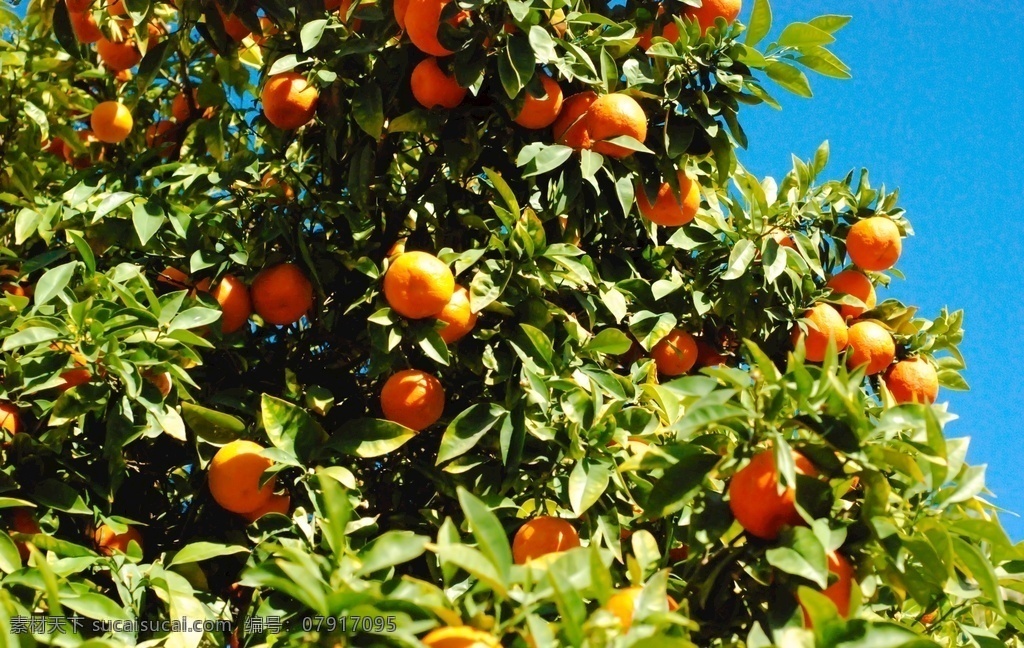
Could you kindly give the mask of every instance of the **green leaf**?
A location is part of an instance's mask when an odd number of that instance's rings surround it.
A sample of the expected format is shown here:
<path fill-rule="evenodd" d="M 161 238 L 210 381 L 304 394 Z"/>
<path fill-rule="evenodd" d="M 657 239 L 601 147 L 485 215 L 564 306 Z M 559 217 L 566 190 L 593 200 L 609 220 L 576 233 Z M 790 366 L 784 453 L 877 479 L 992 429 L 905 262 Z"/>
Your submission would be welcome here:
<path fill-rule="evenodd" d="M 289 402 L 264 393 L 261 399 L 262 423 L 270 440 L 276 448 L 299 460 L 305 464 L 312 456 L 316 448 L 326 440 L 326 434 L 316 421 L 303 409 Z"/>
<path fill-rule="evenodd" d="M 93 219 L 98 221 L 107 215 L 136 197 L 135 193 L 121 191 L 109 195 L 101 201 L 94 214 Z"/>
<path fill-rule="evenodd" d="M 799 48 L 820 46 L 829 44 L 835 41 L 835 38 L 829 33 L 807 23 L 793 23 L 785 28 L 779 38 L 778 45 L 785 47 L 792 47 Z"/>
<path fill-rule="evenodd" d="M 754 6 L 750 16 L 745 42 L 748 46 L 752 47 L 758 44 L 770 31 L 773 18 L 769 0 L 755 0 Z"/>
<path fill-rule="evenodd" d="M 181 402 L 182 418 L 197 436 L 205 441 L 215 444 L 226 444 L 241 437 L 245 433 L 246 425 L 237 417 L 188 402 Z"/>
<path fill-rule="evenodd" d="M 68 513 L 90 515 L 93 511 L 85 502 L 80 493 L 70 486 L 54 479 L 47 479 L 36 484 L 33 493 L 34 500 L 39 504 Z"/>
<path fill-rule="evenodd" d="M 3 342 L 2 348 L 5 352 L 25 346 L 34 345 L 60 338 L 60 333 L 53 329 L 45 327 L 30 327 L 6 337 Z"/>
<path fill-rule="evenodd" d="M 506 598 L 508 594 L 506 586 L 495 565 L 478 550 L 469 546 L 458 544 L 438 546 L 437 554 L 443 563 L 450 563 L 462 569 L 479 580 L 502 598 Z"/>
<path fill-rule="evenodd" d="M 415 534 L 410 531 L 388 531 L 377 537 L 361 555 L 362 564 L 356 572 L 357 576 L 363 576 L 413 560 L 425 552 L 429 538 Z"/>
<path fill-rule="evenodd" d="M 168 325 L 169 331 L 194 329 L 211 324 L 221 318 L 221 311 L 217 309 L 201 307 L 195 307 L 186 310 L 178 314 L 172 319 Z"/>
<path fill-rule="evenodd" d="M 79 262 L 70 262 L 51 269 L 44 273 L 35 286 L 34 300 L 37 307 L 45 304 L 64 290 L 68 285 Z"/>
<path fill-rule="evenodd" d="M 488 180 L 498 193 L 504 202 L 508 210 L 512 215 L 514 220 L 518 220 L 521 212 L 519 204 L 511 188 L 498 171 L 485 167 L 484 172 Z"/>
<path fill-rule="evenodd" d="M 487 432 L 491 430 L 508 412 L 498 404 L 488 403 L 477 403 L 460 413 L 447 427 L 441 440 L 436 465 L 441 464 L 464 454 L 473 448 Z"/>
<path fill-rule="evenodd" d="M 359 84 L 353 96 L 352 114 L 357 124 L 369 135 L 375 139 L 380 139 L 383 129 L 384 121 L 382 93 L 379 87 L 376 83 Z"/>
<path fill-rule="evenodd" d="M 756 255 L 757 249 L 755 244 L 750 239 L 740 239 L 733 248 L 731 252 L 726 271 L 720 276 L 724 280 L 732 280 L 737 279 L 743 276 Z"/>
<path fill-rule="evenodd" d="M 322 38 L 328 21 L 324 19 L 318 19 L 307 22 L 303 25 L 300 33 L 300 41 L 303 52 L 308 52 L 317 46 Z"/>
<path fill-rule="evenodd" d="M 57 40 L 63 49 L 75 59 L 80 59 L 82 58 L 79 44 L 72 25 L 69 12 L 65 2 L 58 2 L 53 5 L 53 22 L 54 34 Z"/>
<path fill-rule="evenodd" d="M 771 62 L 765 69 L 768 76 L 782 87 L 799 96 L 809 98 L 813 96 L 807 79 L 803 72 L 793 66 L 779 62 Z"/>
<path fill-rule="evenodd" d="M 587 341 L 584 350 L 596 353 L 600 353 L 614 355 L 619 355 L 627 353 L 632 345 L 632 341 L 627 334 L 618 329 L 610 328 L 602 331 Z"/>
<path fill-rule="evenodd" d="M 158 205 L 152 202 L 141 202 L 134 207 L 132 214 L 132 219 L 134 227 L 142 245 L 147 245 L 150 240 L 159 230 L 167 220 L 165 213 Z"/>
<path fill-rule="evenodd" d="M 574 513 L 579 517 L 598 501 L 608 487 L 611 475 L 611 471 L 607 463 L 583 459 L 577 463 L 570 474 L 568 486 L 569 501 Z"/>
<path fill-rule="evenodd" d="M 200 562 L 222 556 L 249 553 L 249 548 L 239 545 L 227 545 L 210 542 L 195 542 L 187 545 L 174 554 L 173 558 L 166 564 L 169 566 Z"/>
<path fill-rule="evenodd" d="M 823 15 L 810 20 L 808 23 L 816 28 L 831 34 L 836 32 L 850 22 L 851 16 L 833 15 Z"/>
<path fill-rule="evenodd" d="M 644 516 L 649 519 L 658 519 L 679 510 L 688 503 L 696 489 L 702 484 L 706 475 L 718 462 L 719 456 L 703 452 L 698 446 L 688 446 L 675 464 L 665 470 L 662 476 L 652 487 L 644 504 Z"/>
<path fill-rule="evenodd" d="M 342 428 L 333 433 L 327 447 L 341 452 L 366 458 L 385 455 L 399 448 L 416 435 L 415 431 L 393 422 L 385 420 L 368 418 L 354 420 L 348 423 Z"/>
<path fill-rule="evenodd" d="M 108 598 L 99 594 L 85 592 L 72 597 L 68 596 L 62 597 L 61 602 L 68 608 L 87 618 L 107 621 L 118 620 L 125 621 L 132 619 L 119 604 Z"/>
<path fill-rule="evenodd" d="M 512 554 L 506 534 L 498 519 L 487 505 L 463 488 L 459 486 L 458 491 L 459 501 L 473 534 L 482 553 L 497 567 L 499 575 L 503 578 L 507 578 L 513 561 Z"/>
<path fill-rule="evenodd" d="M 765 554 L 769 564 L 783 572 L 811 580 L 819 587 L 823 589 L 828 585 L 828 570 L 826 548 L 811 529 L 800 527 L 791 529 L 779 546 L 770 548 Z"/>

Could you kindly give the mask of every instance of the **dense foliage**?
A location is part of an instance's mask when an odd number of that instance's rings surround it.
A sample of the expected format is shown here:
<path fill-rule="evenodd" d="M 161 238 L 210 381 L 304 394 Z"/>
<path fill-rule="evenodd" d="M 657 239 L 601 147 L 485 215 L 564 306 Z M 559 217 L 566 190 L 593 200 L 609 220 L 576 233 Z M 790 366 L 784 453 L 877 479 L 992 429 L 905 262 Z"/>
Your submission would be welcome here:
<path fill-rule="evenodd" d="M 827 143 L 779 180 L 752 177 L 736 156 L 746 144 L 740 107 L 778 101 L 769 93 L 811 94 L 804 70 L 844 79 L 849 69 L 827 49 L 848 18 L 828 15 L 774 30 L 768 1 L 756 0 L 741 22 L 703 26 L 689 17 L 699 1 L 474 0 L 441 8 L 441 70 L 469 91 L 455 108 L 421 108 L 408 79 L 423 55 L 398 26 L 391 0 L 334 3 L 249 0 L 234 2 L 124 0 L 125 15 L 97 3 L 35 0 L 23 12 L 0 2 L 0 260 L 8 282 L 0 299 L 2 464 L 0 492 L 8 533 L 0 532 L 0 630 L 12 645 L 111 646 L 416 645 L 434 626 L 471 626 L 505 646 L 1019 646 L 1024 628 L 1024 553 L 1008 539 L 984 493 L 984 470 L 966 464 L 967 439 L 945 439 L 946 408 L 899 397 L 883 373 L 856 366 L 835 338 L 815 363 L 794 328 L 812 305 L 853 309 L 891 333 L 896 361 L 919 357 L 946 389 L 962 389 L 961 312 L 925 318 L 892 298 L 869 304 L 826 285 L 845 268 L 851 226 L 878 216 L 913 234 L 894 192 L 871 184 L 866 171 L 826 180 Z M 647 135 L 574 151 L 547 128 L 527 130 L 513 121 L 529 97 L 544 96 L 543 74 L 555 79 L 565 93 L 628 94 L 644 109 Z M 382 293 L 383 277 L 403 252 L 428 251 L 450 266 L 477 319 L 459 341 L 446 342 L 435 317 L 405 318 Z M 237 438 L 261 444 L 283 508 L 253 522 L 218 505 L 207 484 L 212 457 Z M 751 457 L 769 449 L 776 499 L 795 488 L 797 516 L 774 537 L 759 537 L 734 518 L 743 493 L 729 485 Z M 418 432 L 383 412 L 380 393 L 389 377 L 407 368 L 435 376 L 445 392 L 440 420 Z M 287 131 L 268 123 L 260 97 L 267 78 L 295 71 L 319 91 L 314 121 Z M 312 308 L 291 325 L 268 322 L 254 277 L 285 261 L 302 271 L 282 292 L 294 295 L 312 283 Z M 583 545 L 526 562 L 514 559 L 511 540 L 525 521 L 541 514 L 567 519 Z M 223 620 L 233 628 L 186 631 L 22 626 L 25 618 L 75 616 L 96 620 Z M 690 179 L 700 185 L 697 216 L 683 227 L 657 227 L 637 212 L 665 182 L 670 199 Z M 82 23 L 92 18 L 108 42 L 138 41 L 139 66 L 115 74 L 83 39 Z M 109 100 L 128 106 L 134 124 L 120 144 L 83 137 L 96 105 Z M 700 344 L 695 366 L 671 377 L 650 356 L 677 329 Z M 228 307 L 215 287 L 227 274 L 250 286 L 258 314 L 226 334 Z M 854 569 L 849 610 L 831 594 L 837 553 Z M 644 588 L 627 606 L 633 621 L 623 621 L 612 594 L 631 585 Z M 880 291 L 898 270 L 867 273 Z"/>

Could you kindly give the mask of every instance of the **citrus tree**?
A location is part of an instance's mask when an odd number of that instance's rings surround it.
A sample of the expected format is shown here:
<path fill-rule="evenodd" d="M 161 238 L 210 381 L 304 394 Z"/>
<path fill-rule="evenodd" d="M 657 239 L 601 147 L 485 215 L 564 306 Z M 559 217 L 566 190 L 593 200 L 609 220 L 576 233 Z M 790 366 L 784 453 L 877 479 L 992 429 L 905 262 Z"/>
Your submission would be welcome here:
<path fill-rule="evenodd" d="M 843 79 L 849 70 L 828 48 L 848 18 L 829 15 L 778 28 L 767 0 L 757 0 L 741 17 L 739 0 L 504 0 L 223 0 L 32 0 L 25 9 L 0 3 L 0 263 L 3 267 L 0 486 L 0 629 L 10 646 L 279 646 L 1021 646 L 1024 552 L 1010 541 L 985 497 L 984 470 L 965 463 L 968 440 L 944 438 L 940 388 L 962 389 L 961 312 L 919 317 L 914 307 L 883 297 L 911 228 L 894 192 L 870 183 L 866 170 L 827 180 L 827 143 L 779 180 L 750 175 L 736 155 L 746 144 L 741 107 L 778 103 L 779 92 L 811 96 L 806 71 Z"/>

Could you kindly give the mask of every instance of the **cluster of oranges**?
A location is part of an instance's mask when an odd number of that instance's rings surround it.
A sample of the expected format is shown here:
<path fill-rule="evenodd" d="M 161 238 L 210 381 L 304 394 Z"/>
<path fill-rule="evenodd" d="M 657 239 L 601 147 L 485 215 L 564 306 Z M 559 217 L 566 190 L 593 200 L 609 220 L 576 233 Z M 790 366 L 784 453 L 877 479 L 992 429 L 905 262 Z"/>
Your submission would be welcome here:
<path fill-rule="evenodd" d="M 803 342 L 807 359 L 813 362 L 822 362 L 831 343 L 841 352 L 847 349 L 846 361 L 850 368 L 864 368 L 866 376 L 883 375 L 883 380 L 894 401 L 899 404 L 911 402 L 932 403 L 937 397 L 939 387 L 937 373 L 933 365 L 921 356 L 896 361 L 896 346 L 890 331 L 875 320 L 858 319 L 865 311 L 874 308 L 877 300 L 872 282 L 865 272 L 882 272 L 894 266 L 903 250 L 900 230 L 892 220 L 883 216 L 872 216 L 860 220 L 851 226 L 846 239 L 847 251 L 854 266 L 834 275 L 826 284 L 835 295 L 853 297 L 859 304 L 842 304 L 837 308 L 825 303 L 817 304 L 804 313 L 806 332 L 796 327 L 792 333 L 793 344 Z"/>

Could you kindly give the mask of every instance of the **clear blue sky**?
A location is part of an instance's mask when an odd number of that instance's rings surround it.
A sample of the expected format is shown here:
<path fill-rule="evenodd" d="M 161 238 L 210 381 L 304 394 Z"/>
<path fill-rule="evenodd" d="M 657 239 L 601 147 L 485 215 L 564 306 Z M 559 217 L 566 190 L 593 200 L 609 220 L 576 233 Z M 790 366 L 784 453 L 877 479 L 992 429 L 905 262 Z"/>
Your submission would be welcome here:
<path fill-rule="evenodd" d="M 830 140 L 832 158 L 825 175 L 838 178 L 854 167 L 868 167 L 873 184 L 900 188 L 902 204 L 917 234 L 906 242 L 899 266 L 908 279 L 894 282 L 886 295 L 918 306 L 927 318 L 944 306 L 966 311 L 963 351 L 968 367 L 964 375 L 973 389 L 969 392 L 943 391 L 940 396 L 960 418 L 947 427 L 947 437 L 972 436 L 969 461 L 988 465 L 988 484 L 1000 507 L 1024 514 L 1024 380 L 1020 363 L 1024 356 L 1024 302 L 1020 264 L 1024 257 L 1024 217 L 1021 206 L 1024 184 L 1024 86 L 1019 73 L 1024 61 L 1024 4 L 933 0 L 926 2 L 884 2 L 877 0 L 773 0 L 774 37 L 784 25 L 826 13 L 853 15 L 853 21 L 839 33 L 833 50 L 852 68 L 853 80 L 842 81 L 810 76 L 815 95 L 810 101 L 777 91 L 784 104 L 781 113 L 761 106 L 741 114 L 751 145 L 740 159 L 755 175 L 781 178 L 790 168 L 790 153 L 807 159 L 822 140 Z M 1014 540 L 1024 540 L 1024 519 L 1004 514 L 1003 520 Z M 754 1 L 745 0 L 741 18 L 745 23 Z"/>

